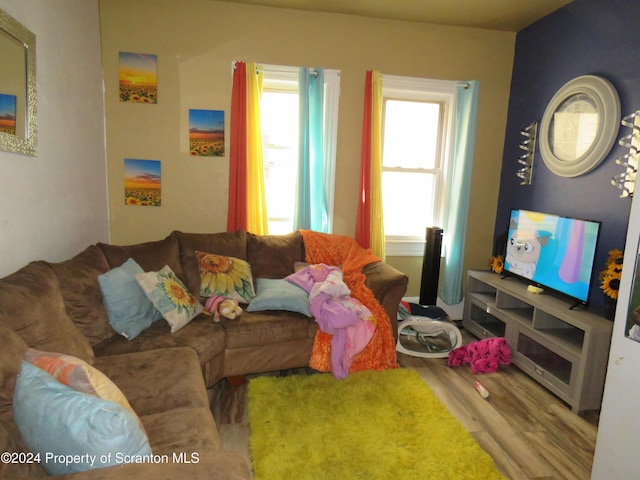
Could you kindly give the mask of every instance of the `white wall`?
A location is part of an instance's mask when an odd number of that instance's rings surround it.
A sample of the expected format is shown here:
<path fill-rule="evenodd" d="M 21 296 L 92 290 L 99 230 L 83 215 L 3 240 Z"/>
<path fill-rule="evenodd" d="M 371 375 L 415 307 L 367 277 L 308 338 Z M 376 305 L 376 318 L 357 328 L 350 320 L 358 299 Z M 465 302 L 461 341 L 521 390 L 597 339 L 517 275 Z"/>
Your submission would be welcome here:
<path fill-rule="evenodd" d="M 638 455 L 640 451 L 640 372 L 640 344 L 625 337 L 628 309 L 635 276 L 635 269 L 640 237 L 640 198 L 635 196 L 632 204 L 626 243 L 622 277 L 615 320 L 602 408 L 600 418 L 596 449 L 592 471 L 592 480 L 623 480 L 639 478 Z"/>
<path fill-rule="evenodd" d="M 70 257 L 92 243 L 108 240 L 108 211 L 106 181 L 103 91 L 98 0 L 0 0 L 0 7 L 36 35 L 36 47 L 38 114 L 38 157 L 31 157 L 0 151 L 0 276 L 7 275 L 32 260 L 60 261 Z"/>

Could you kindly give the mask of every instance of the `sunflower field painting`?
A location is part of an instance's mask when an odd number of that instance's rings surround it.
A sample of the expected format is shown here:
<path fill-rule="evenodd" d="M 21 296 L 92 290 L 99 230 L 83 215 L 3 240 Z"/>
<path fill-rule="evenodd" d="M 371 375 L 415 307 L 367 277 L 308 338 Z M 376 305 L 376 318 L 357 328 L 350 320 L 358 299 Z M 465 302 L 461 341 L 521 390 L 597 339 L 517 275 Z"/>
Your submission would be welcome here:
<path fill-rule="evenodd" d="M 125 205 L 144 206 L 161 206 L 161 162 L 156 160 L 125 159 L 124 163 L 125 177 L 124 181 L 125 185 Z"/>
<path fill-rule="evenodd" d="M 190 154 L 193 156 L 225 156 L 224 120 L 224 111 L 216 110 L 209 110 L 189 109 L 189 142 Z"/>
<path fill-rule="evenodd" d="M 16 95 L 0 94 L 0 132 L 12 135 L 16 135 Z"/>
<path fill-rule="evenodd" d="M 157 104 L 157 55 L 125 52 L 119 52 L 119 96 L 121 102 L 125 102 Z"/>

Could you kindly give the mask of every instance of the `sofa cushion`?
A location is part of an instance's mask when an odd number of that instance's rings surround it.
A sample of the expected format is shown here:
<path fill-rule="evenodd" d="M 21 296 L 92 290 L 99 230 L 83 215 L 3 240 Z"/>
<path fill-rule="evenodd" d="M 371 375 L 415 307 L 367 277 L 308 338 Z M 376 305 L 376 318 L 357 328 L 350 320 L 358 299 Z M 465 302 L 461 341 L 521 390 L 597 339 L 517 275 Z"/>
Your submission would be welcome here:
<path fill-rule="evenodd" d="M 195 351 L 199 359 L 200 364 L 204 365 L 216 356 L 223 352 L 225 347 L 225 335 L 221 325 L 214 322 L 210 316 L 200 315 L 193 320 L 187 325 L 171 335 L 169 323 L 163 321 L 155 323 L 133 340 L 129 341 L 122 336 L 116 335 L 94 346 L 97 357 L 176 347 L 189 347 Z"/>
<path fill-rule="evenodd" d="M 184 233 L 179 231 L 175 231 L 171 234 L 176 238 L 179 245 L 180 257 L 184 275 L 183 279 L 189 291 L 199 294 L 200 288 L 200 283 L 201 279 L 195 252 L 200 251 L 229 256 L 245 260 L 247 259 L 247 245 L 246 232 L 243 230 L 238 230 L 234 232 L 222 232 L 210 234 L 200 233 Z"/>
<path fill-rule="evenodd" d="M 98 283 L 97 276 L 111 269 L 101 249 L 93 244 L 67 261 L 56 263 L 49 263 L 58 278 L 67 312 L 76 325 L 92 345 L 101 341 L 111 336 L 115 333 L 108 323 L 107 313 L 104 307 L 102 296 Z"/>
<path fill-rule="evenodd" d="M 294 262 L 305 261 L 305 253 L 303 240 L 301 232 L 297 231 L 286 235 L 269 235 L 263 236 L 247 233 L 247 259 L 251 266 L 254 278 L 274 278 L 281 279 L 294 272 Z"/>
<path fill-rule="evenodd" d="M 235 300 L 241 303 L 248 303 L 255 295 L 252 272 L 249 263 L 244 260 L 235 257 L 196 251 L 196 257 L 198 264 L 201 280 L 199 293 L 201 297 L 221 296 L 225 298 Z"/>
<path fill-rule="evenodd" d="M 47 473 L 54 475 L 75 472 L 119 464 L 115 452 L 127 455 L 151 455 L 151 449 L 146 435 L 131 412 L 115 403 L 76 391 L 60 382 L 42 370 L 27 362 L 22 362 L 21 370 L 16 383 L 14 406 L 15 422 L 26 444 L 33 453 L 39 453 L 41 457 L 41 465 Z M 67 464 L 50 459 L 49 455 L 61 455 L 82 456 Z M 89 456 L 97 457 L 91 460 Z"/>
<path fill-rule="evenodd" d="M 218 450 L 222 449 L 220 439 L 212 413 L 208 407 L 195 407 L 191 408 L 178 408 L 159 413 L 147 415 L 141 419 L 148 434 L 151 447 L 155 455 L 167 455 L 171 457 L 172 453 L 185 454 L 187 459 L 191 459 L 192 453 L 200 454 L 207 451 Z"/>
<path fill-rule="evenodd" d="M 5 479 L 21 479 L 46 478 L 47 476 L 38 463 L 34 462 L 20 461 L 11 462 L 3 461 L 0 464 L 0 478 Z M 17 427 L 13 421 L 4 421 L 0 420 L 0 452 L 8 452 L 16 455 L 21 453 L 29 455 L 32 455 L 22 440 Z M 19 456 L 16 460 L 20 460 Z"/>
<path fill-rule="evenodd" d="M 4 322 L 0 320 L 0 337 L 2 345 L 0 349 L 0 420 L 7 420 L 13 418 L 12 408 L 12 404 L 15 387 L 16 378 L 20 370 L 21 362 L 28 347 L 24 341 Z"/>
<path fill-rule="evenodd" d="M 86 337 L 81 333 L 67 314 L 59 283 L 53 269 L 43 261 L 30 263 L 16 272 L 0 280 L 0 316 L 13 330 L 19 334 L 28 346 L 45 351 L 55 351 L 79 357 L 91 364 L 94 357 L 92 349 Z"/>
<path fill-rule="evenodd" d="M 315 322 L 302 314 L 284 311 L 266 311 L 264 312 L 245 312 L 234 320 L 223 319 L 220 323 L 225 330 L 227 350 L 237 348 L 258 346 L 283 342 L 291 340 L 309 338 L 312 331 L 309 324 Z"/>
<path fill-rule="evenodd" d="M 136 275 L 144 273 L 143 269 L 130 257 L 124 264 L 98 276 L 98 281 L 111 327 L 117 332 L 129 340 L 133 339 L 154 322 L 163 317 L 147 297 L 145 293 L 136 280 Z"/>
<path fill-rule="evenodd" d="M 180 261 L 179 245 L 176 239 L 172 234 L 161 240 L 124 246 L 113 245 L 102 243 L 97 244 L 104 253 L 111 268 L 120 267 L 127 259 L 132 258 L 141 266 L 144 271 L 153 271 L 160 270 L 164 265 L 168 265 L 179 277 L 183 278 L 183 272 Z"/>
<path fill-rule="evenodd" d="M 135 275 L 136 281 L 142 288 L 148 298 L 171 326 L 171 334 L 182 328 L 198 315 L 202 312 L 203 308 L 196 298 L 190 293 L 182 282 L 170 268 L 166 265 L 157 272 L 148 272 Z"/>
<path fill-rule="evenodd" d="M 118 404 L 127 409 L 137 418 L 137 415 L 119 388 L 107 377 L 100 371 L 78 358 L 54 352 L 44 352 L 33 349 L 27 349 L 24 357 L 26 361 L 48 373 L 61 383 L 79 392 L 95 396 Z"/>
<path fill-rule="evenodd" d="M 144 416 L 184 408 L 208 408 L 209 401 L 197 356 L 194 351 L 188 348 L 169 348 L 96 358 L 96 367 L 111 379 L 125 395 L 130 404 L 142 420 Z"/>
<path fill-rule="evenodd" d="M 307 293 L 301 288 L 288 282 L 283 279 L 271 279 L 259 278 L 256 280 L 257 288 L 257 295 L 251 302 L 246 309 L 247 312 L 256 312 L 270 310 L 283 310 L 301 313 L 311 318 L 309 297 Z"/>

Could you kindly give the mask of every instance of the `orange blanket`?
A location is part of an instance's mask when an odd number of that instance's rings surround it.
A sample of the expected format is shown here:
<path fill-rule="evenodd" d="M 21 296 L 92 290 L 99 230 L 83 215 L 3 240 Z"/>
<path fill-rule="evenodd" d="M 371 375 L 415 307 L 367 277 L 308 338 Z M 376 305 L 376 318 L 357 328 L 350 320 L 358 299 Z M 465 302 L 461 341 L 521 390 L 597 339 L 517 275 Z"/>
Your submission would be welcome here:
<path fill-rule="evenodd" d="M 381 260 L 377 256 L 373 255 L 370 249 L 364 249 L 357 244 L 354 239 L 344 236 L 302 230 L 306 255 L 306 262 L 314 264 L 321 263 L 340 267 L 343 272 L 344 281 L 351 291 L 351 296 L 361 302 L 373 313 L 376 323 L 376 327 L 373 337 L 363 351 L 356 356 L 350 368 L 350 372 L 375 369 L 380 370 L 398 367 L 396 356 L 394 339 L 388 315 L 373 293 L 365 284 L 365 275 L 361 272 L 366 265 Z M 315 338 L 310 361 L 310 367 L 320 371 L 327 372 L 331 371 L 330 349 L 331 345 L 331 335 L 318 330 Z"/>

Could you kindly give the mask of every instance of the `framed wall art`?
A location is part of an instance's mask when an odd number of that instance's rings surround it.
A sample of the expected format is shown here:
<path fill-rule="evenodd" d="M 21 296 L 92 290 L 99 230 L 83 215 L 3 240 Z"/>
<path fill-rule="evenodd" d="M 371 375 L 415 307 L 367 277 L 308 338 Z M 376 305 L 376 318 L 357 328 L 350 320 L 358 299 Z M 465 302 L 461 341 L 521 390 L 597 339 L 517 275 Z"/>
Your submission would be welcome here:
<path fill-rule="evenodd" d="M 195 156 L 214 156 L 221 157 L 225 155 L 224 116 L 224 111 L 218 110 L 189 109 L 189 145 L 190 155 Z"/>
<path fill-rule="evenodd" d="M 140 206 L 161 206 L 161 162 L 157 160 L 129 159 L 124 159 L 124 185 L 125 205 Z"/>
<path fill-rule="evenodd" d="M 126 102 L 156 104 L 158 98 L 157 93 L 157 55 L 126 52 L 119 52 L 119 96 L 121 102 Z"/>

